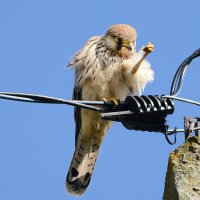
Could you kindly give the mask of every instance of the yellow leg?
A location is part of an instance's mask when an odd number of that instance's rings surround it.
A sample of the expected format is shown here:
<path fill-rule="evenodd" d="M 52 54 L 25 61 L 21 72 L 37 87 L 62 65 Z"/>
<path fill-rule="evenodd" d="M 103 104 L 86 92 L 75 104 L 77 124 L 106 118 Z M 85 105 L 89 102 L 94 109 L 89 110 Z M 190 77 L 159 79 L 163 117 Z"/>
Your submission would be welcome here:
<path fill-rule="evenodd" d="M 134 75 L 138 70 L 141 64 L 148 54 L 152 52 L 153 50 L 154 52 L 154 45 L 153 44 L 149 42 L 143 49 L 144 53 L 145 52 L 143 56 L 138 62 L 135 66 L 136 67 L 132 68 L 131 73 Z"/>

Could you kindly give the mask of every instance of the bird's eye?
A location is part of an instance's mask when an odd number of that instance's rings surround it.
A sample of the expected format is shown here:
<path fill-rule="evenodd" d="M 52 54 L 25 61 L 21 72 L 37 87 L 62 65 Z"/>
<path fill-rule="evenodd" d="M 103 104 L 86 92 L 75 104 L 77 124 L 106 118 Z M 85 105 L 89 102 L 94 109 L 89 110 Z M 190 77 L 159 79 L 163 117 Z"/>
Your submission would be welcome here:
<path fill-rule="evenodd" d="M 118 43 L 122 43 L 122 39 L 120 37 L 116 37 L 116 40 Z"/>

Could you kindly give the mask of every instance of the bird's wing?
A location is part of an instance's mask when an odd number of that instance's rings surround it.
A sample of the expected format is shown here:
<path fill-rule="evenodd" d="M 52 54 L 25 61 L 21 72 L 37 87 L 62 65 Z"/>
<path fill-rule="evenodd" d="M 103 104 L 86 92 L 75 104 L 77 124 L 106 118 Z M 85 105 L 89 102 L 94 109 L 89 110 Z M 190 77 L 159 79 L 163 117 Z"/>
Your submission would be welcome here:
<path fill-rule="evenodd" d="M 81 126 L 81 111 L 79 107 L 75 107 L 74 110 L 74 117 L 76 126 L 75 133 L 75 145 L 76 145 L 78 137 L 80 132 Z M 80 87 L 76 86 L 75 85 L 73 92 L 73 100 L 82 100 L 82 89 Z"/>
<path fill-rule="evenodd" d="M 101 37 L 102 36 L 94 36 L 88 40 L 84 45 L 75 55 L 68 65 L 74 67 L 76 70 L 76 77 L 74 89 L 73 94 L 73 100 L 83 100 L 82 97 L 82 88 L 81 84 L 77 84 L 79 83 L 81 79 L 85 79 L 86 77 L 84 73 L 85 67 L 87 66 L 86 59 L 88 59 L 89 53 L 90 48 L 91 50 L 92 45 L 97 44 L 97 43 Z M 81 115 L 81 109 L 77 107 L 75 107 L 74 112 L 74 116 L 76 125 L 75 138 L 75 143 L 76 145 L 77 141 L 80 131 L 81 127 L 81 120 L 82 122 Z"/>
<path fill-rule="evenodd" d="M 77 69 L 78 68 L 82 68 L 80 69 L 84 68 L 84 62 L 88 55 L 88 51 L 91 46 L 92 45 L 98 42 L 102 36 L 94 36 L 90 38 L 83 46 L 74 56 L 71 60 L 67 65 L 67 67 L 73 66 L 74 67 Z"/>

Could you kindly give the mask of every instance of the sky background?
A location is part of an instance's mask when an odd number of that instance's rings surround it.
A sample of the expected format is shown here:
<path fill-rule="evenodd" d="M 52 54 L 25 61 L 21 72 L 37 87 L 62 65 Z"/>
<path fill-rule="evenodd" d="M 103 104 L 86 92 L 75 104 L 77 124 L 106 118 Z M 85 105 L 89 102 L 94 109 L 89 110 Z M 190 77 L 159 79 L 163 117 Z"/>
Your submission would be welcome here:
<path fill-rule="evenodd" d="M 126 23 L 135 27 L 138 33 L 137 50 L 150 41 L 155 45 L 155 51 L 148 58 L 155 72 L 155 81 L 146 87 L 144 94 L 169 94 L 172 78 L 179 64 L 188 56 L 199 47 L 200 23 L 199 1 L 158 1 L 135 1 L 131 0 L 115 1 L 102 0 L 98 1 L 70 1 L 36 0 L 32 1 L 18 0 L 0 1 L 0 91 L 33 93 L 63 98 L 71 99 L 74 81 L 74 71 L 65 69 L 65 65 L 73 55 L 84 43 L 91 36 L 104 34 L 110 25 L 120 23 Z M 65 179 L 74 149 L 74 132 L 73 107 L 62 105 L 31 104 L 4 100 L 0 100 L 0 199 L 7 200 L 15 199 L 20 200 L 70 200 L 77 199 L 65 192 Z M 162 134 L 126 130 L 120 123 L 115 123 L 105 138 L 98 158 L 92 180 L 86 192 L 80 199 L 86 200 L 91 199 L 99 200 L 106 199 L 133 199 L 144 200 L 149 199 L 160 200 L 162 197 L 169 153 L 179 146 L 185 141 L 182 133 L 178 134 L 176 145 L 170 146 Z M 180 96 L 196 100 L 200 100 L 199 87 L 199 60 L 195 59 L 191 64 L 186 76 L 183 88 Z M 176 108 L 174 115 L 167 118 L 171 128 L 175 126 L 183 128 L 183 116 L 199 116 L 198 107 L 183 103 L 175 102 Z"/>

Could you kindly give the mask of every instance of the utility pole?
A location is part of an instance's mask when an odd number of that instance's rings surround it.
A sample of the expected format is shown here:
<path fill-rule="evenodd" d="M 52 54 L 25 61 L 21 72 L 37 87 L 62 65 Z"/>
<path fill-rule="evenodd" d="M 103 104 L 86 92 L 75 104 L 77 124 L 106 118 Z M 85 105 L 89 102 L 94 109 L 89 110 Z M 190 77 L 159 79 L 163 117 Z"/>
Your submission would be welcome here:
<path fill-rule="evenodd" d="M 199 125 L 199 118 L 185 118 L 184 122 L 185 126 L 185 143 L 170 153 L 169 157 L 167 173 L 166 174 L 165 187 L 163 196 L 163 200 L 200 200 L 200 137 L 199 130 L 195 130 L 195 136 L 191 136 L 192 131 Z"/>

